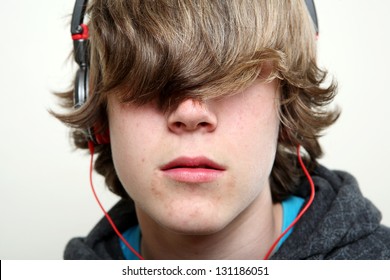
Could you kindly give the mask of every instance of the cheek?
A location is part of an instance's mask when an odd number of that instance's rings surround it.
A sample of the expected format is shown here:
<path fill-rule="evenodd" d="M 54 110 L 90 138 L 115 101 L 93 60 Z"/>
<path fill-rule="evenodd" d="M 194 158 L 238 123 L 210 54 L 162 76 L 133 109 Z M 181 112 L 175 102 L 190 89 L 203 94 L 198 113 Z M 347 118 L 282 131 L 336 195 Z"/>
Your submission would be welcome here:
<path fill-rule="evenodd" d="M 246 104 L 235 119 L 236 127 L 230 127 L 231 131 L 229 135 L 233 136 L 229 139 L 232 153 L 237 154 L 241 165 L 235 166 L 238 168 L 243 180 L 248 180 L 247 184 L 252 186 L 267 184 L 274 162 L 277 145 L 279 130 L 279 121 L 276 102 L 272 99 L 267 100 L 256 100 L 252 102 L 247 102 Z M 253 104 L 261 104 L 256 106 Z"/>
<path fill-rule="evenodd" d="M 131 197 L 134 197 L 134 194 L 144 192 L 138 186 L 149 184 L 148 180 L 152 177 L 153 169 L 152 159 L 159 147 L 155 136 L 161 126 L 157 117 L 152 114 L 147 110 L 139 110 L 130 108 L 122 109 L 119 105 L 110 107 L 109 114 L 109 121 L 112 156 L 116 172 L 123 185 Z"/>
<path fill-rule="evenodd" d="M 138 179 L 137 174 L 137 170 L 144 169 L 147 160 L 145 155 L 142 153 L 142 149 L 135 149 L 137 141 L 134 137 L 131 141 L 123 141 L 124 138 L 117 141 L 115 137 L 111 137 L 111 142 L 112 156 L 115 169 L 120 181 L 130 196 L 134 198 L 134 192 L 140 192 L 135 188 L 130 188 L 127 186 L 138 186 L 139 177 Z M 115 130 L 113 130 L 112 134 L 115 134 Z"/>
<path fill-rule="evenodd" d="M 262 170 L 267 174 L 265 175 L 270 175 L 272 167 L 273 166 L 276 152 L 279 130 L 279 120 L 277 111 L 272 107 L 272 109 L 268 108 L 264 108 L 263 113 L 258 119 L 258 123 L 255 127 L 255 132 L 253 136 L 252 147 L 252 155 L 255 160 L 254 164 L 262 167 L 258 170 Z"/>

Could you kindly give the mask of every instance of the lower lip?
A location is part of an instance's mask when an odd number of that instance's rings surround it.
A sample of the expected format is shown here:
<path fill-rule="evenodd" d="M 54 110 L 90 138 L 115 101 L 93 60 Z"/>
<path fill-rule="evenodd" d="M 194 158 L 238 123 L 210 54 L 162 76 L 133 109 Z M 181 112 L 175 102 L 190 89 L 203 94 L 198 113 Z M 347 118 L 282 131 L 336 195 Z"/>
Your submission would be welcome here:
<path fill-rule="evenodd" d="M 167 176 L 174 180 L 179 182 L 190 183 L 205 183 L 212 182 L 216 180 L 223 174 L 223 170 L 210 169 L 204 168 L 175 168 L 171 169 L 165 170 L 162 172 Z"/>

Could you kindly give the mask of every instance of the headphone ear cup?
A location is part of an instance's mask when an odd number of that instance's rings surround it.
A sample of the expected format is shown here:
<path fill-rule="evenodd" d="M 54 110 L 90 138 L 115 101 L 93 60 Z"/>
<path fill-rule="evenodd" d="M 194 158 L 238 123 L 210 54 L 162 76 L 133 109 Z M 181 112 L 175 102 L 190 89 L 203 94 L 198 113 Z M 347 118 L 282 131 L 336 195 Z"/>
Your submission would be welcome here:
<path fill-rule="evenodd" d="M 88 67 L 82 67 L 77 71 L 76 76 L 74 94 L 74 108 L 78 109 L 86 103 L 89 96 L 89 74 Z M 94 133 L 100 130 L 98 126 L 93 127 L 88 127 L 84 132 L 88 141 L 92 141 L 95 144 L 108 144 L 110 141 L 109 134 L 108 130 L 103 133 Z"/>
<path fill-rule="evenodd" d="M 85 68 L 79 68 L 76 74 L 75 86 L 74 91 L 74 108 L 77 109 L 84 105 L 86 103 L 88 96 L 88 76 L 89 76 L 87 67 L 83 67 Z"/>
<path fill-rule="evenodd" d="M 89 90 L 89 71 L 87 66 L 84 66 L 79 68 L 76 74 L 75 86 L 74 91 L 74 108 L 77 109 L 81 107 L 87 102 Z M 96 144 L 99 144 L 94 134 L 94 129 L 92 128 L 88 128 L 84 130 L 84 134 L 85 134 L 88 141 L 91 141 Z"/>

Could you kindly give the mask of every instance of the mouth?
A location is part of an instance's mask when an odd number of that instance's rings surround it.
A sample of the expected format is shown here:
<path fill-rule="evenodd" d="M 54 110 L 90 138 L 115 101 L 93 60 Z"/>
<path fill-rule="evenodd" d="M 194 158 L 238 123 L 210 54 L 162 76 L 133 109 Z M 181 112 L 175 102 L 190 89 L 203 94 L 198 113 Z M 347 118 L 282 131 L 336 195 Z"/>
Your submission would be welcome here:
<path fill-rule="evenodd" d="M 189 168 L 197 169 L 198 168 L 204 169 L 225 170 L 225 168 L 219 164 L 205 157 L 196 157 L 192 158 L 188 157 L 180 157 L 172 161 L 161 167 L 161 170 L 165 171 L 166 170 L 172 169 Z"/>
<path fill-rule="evenodd" d="M 160 169 L 163 173 L 163 174 L 172 179 L 179 182 L 190 183 L 204 183 L 211 182 L 216 180 L 223 174 L 226 169 L 221 165 L 205 157 L 180 157 L 162 166 Z"/>

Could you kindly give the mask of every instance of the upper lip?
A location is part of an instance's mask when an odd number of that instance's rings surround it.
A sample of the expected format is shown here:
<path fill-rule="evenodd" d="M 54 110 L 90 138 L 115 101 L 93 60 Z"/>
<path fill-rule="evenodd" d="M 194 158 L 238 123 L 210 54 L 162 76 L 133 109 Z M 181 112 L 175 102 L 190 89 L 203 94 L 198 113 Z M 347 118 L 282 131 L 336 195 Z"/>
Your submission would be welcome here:
<path fill-rule="evenodd" d="M 202 168 L 220 170 L 225 170 L 225 168 L 221 165 L 211 160 L 206 157 L 201 156 L 197 157 L 188 157 L 182 156 L 184 157 L 179 157 L 162 166 L 161 169 L 163 171 L 171 169 L 180 168 Z"/>

